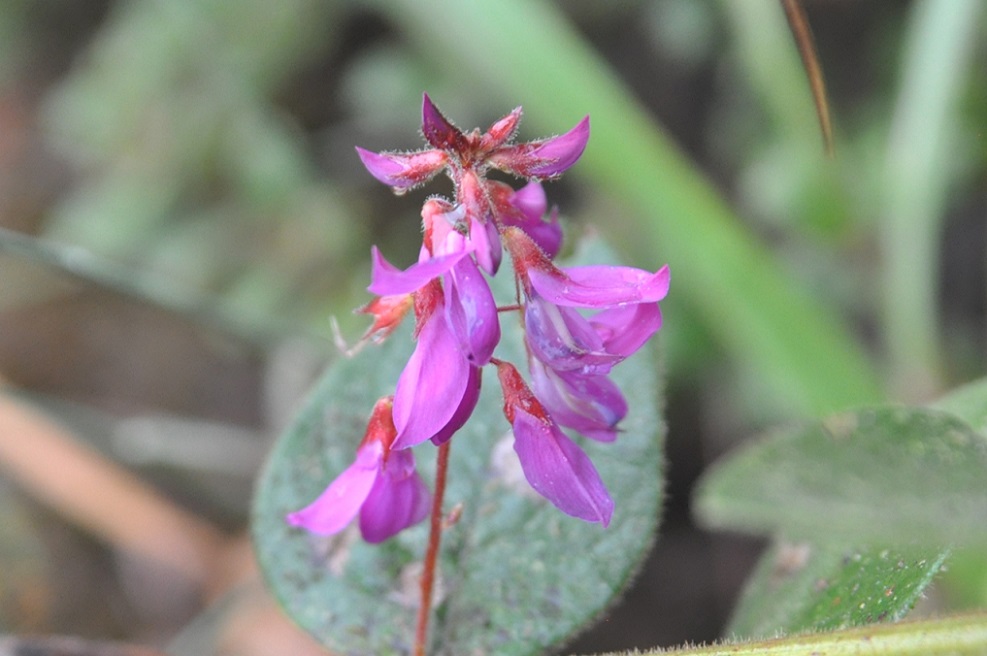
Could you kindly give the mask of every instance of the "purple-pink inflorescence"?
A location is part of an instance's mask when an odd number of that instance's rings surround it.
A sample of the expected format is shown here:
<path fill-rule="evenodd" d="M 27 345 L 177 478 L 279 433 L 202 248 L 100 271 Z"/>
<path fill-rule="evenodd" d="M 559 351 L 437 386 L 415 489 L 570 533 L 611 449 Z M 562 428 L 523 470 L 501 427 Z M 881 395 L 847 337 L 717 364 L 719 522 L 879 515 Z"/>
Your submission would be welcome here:
<path fill-rule="evenodd" d="M 607 526 L 615 506 L 599 474 L 585 452 L 563 432 L 564 428 L 605 443 L 615 440 L 628 406 L 620 390 L 608 377 L 614 366 L 635 352 L 662 326 L 658 303 L 669 291 L 668 266 L 654 273 L 630 267 L 588 266 L 559 269 L 553 262 L 563 239 L 555 210 L 546 219 L 547 201 L 540 181 L 558 177 L 581 157 L 589 136 L 588 116 L 562 136 L 517 144 L 512 141 L 522 114 L 520 106 L 485 131 L 462 132 L 424 95 L 421 130 L 430 148 L 410 153 L 378 153 L 356 148 L 370 174 L 399 192 L 421 185 L 443 171 L 453 180 L 454 199 L 429 198 L 422 207 L 423 241 L 417 263 L 400 271 L 373 248 L 370 291 L 377 297 L 361 310 L 375 318 L 363 339 L 384 340 L 410 311 L 414 311 L 416 345 L 390 396 L 377 401 L 355 460 L 312 504 L 288 516 L 289 523 L 319 534 L 336 534 L 357 517 L 364 539 L 378 543 L 425 518 L 431 495 L 415 470 L 411 448 L 423 442 L 445 443 L 468 421 L 478 401 L 483 367 L 494 365 L 504 396 L 504 414 L 515 436 L 514 447 L 527 480 L 536 491 L 568 515 Z M 513 364 L 493 356 L 501 337 L 499 315 L 516 309 L 523 324 L 531 386 Z M 504 248 L 510 253 L 519 296 L 511 307 L 498 307 L 486 278 L 497 274 Z M 491 167 L 528 180 L 520 190 L 485 177 Z"/>

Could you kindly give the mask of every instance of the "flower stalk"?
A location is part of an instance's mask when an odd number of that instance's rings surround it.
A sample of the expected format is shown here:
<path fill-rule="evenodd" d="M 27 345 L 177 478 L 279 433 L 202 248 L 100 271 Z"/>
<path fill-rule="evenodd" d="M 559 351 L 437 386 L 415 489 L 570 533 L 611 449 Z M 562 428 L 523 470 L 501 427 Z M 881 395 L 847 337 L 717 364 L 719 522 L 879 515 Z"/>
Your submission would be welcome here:
<path fill-rule="evenodd" d="M 433 498 L 429 537 L 420 583 L 421 599 L 417 618 L 414 656 L 424 656 L 426 652 L 429 622 L 431 614 L 435 576 L 443 526 L 443 518 L 442 507 L 448 468 L 450 445 L 450 441 L 445 441 L 438 447 L 436 468 L 435 491 Z"/>

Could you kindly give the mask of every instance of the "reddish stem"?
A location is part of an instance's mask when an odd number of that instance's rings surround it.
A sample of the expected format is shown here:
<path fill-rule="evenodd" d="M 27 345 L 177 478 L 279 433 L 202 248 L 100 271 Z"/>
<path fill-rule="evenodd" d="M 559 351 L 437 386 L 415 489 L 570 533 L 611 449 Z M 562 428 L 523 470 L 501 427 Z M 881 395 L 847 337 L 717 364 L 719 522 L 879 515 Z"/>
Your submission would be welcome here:
<path fill-rule="evenodd" d="M 435 487 L 431 512 L 429 540 L 425 557 L 421 581 L 421 599 L 417 622 L 414 656 L 425 656 L 428 625 L 431 613 L 432 599 L 436 565 L 441 540 L 442 524 L 442 509 L 449 457 L 450 439 L 438 447 Z"/>

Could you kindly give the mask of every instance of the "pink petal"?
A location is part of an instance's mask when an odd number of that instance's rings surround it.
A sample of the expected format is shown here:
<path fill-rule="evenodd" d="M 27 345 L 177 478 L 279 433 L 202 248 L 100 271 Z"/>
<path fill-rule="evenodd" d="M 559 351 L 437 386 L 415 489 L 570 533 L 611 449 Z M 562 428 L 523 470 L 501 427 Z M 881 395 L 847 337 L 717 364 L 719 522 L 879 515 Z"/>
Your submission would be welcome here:
<path fill-rule="evenodd" d="M 466 392 L 470 368 L 449 328 L 443 312 L 434 312 L 421 329 L 415 349 L 398 380 L 393 405 L 394 423 L 398 433 L 392 448 L 401 449 L 413 446 L 435 435 L 450 422 Z"/>
<path fill-rule="evenodd" d="M 476 260 L 480 267 L 490 275 L 495 275 L 499 267 L 502 257 L 502 248 L 497 228 L 491 220 L 481 220 L 473 214 L 470 218 L 470 226 L 469 241 L 474 251 Z"/>
<path fill-rule="evenodd" d="M 548 221 L 541 220 L 520 222 L 507 220 L 504 224 L 519 227 L 543 250 L 549 259 L 554 259 L 560 250 L 563 237 L 562 229 L 558 219 L 558 212 L 553 210 Z"/>
<path fill-rule="evenodd" d="M 613 502 L 597 471 L 584 451 L 561 432 L 556 424 L 540 420 L 520 408 L 516 408 L 513 424 L 515 439 L 514 447 L 527 480 L 536 491 L 565 513 L 590 522 L 598 522 L 605 527 L 609 524 L 614 506 Z"/>
<path fill-rule="evenodd" d="M 407 294 L 418 290 L 431 280 L 440 276 L 452 269 L 457 262 L 468 255 L 468 250 L 437 257 L 413 265 L 403 271 L 388 262 L 374 245 L 372 249 L 372 262 L 371 285 L 367 288 L 371 293 L 381 296 Z"/>
<path fill-rule="evenodd" d="M 525 340 L 535 357 L 552 367 L 561 370 L 591 370 L 595 373 L 608 373 L 611 367 L 623 359 L 606 351 L 602 340 L 591 324 L 574 309 L 555 305 L 535 296 L 525 306 Z"/>
<path fill-rule="evenodd" d="M 530 358 L 530 367 L 533 391 L 557 423 L 598 441 L 613 442 L 618 432 L 616 426 L 627 414 L 627 403 L 618 387 L 604 375 L 585 374 L 573 371 L 563 372 L 555 371 L 535 358 Z"/>
<path fill-rule="evenodd" d="M 438 150 L 431 150 L 409 153 L 377 153 L 356 147 L 356 151 L 367 170 L 379 181 L 397 190 L 406 190 L 426 182 L 444 168 L 448 160 L 447 154 Z"/>
<path fill-rule="evenodd" d="M 540 219 L 547 212 L 547 198 L 542 184 L 533 180 L 520 189 L 513 193 L 510 199 L 510 203 L 523 213 L 530 220 Z"/>
<path fill-rule="evenodd" d="M 287 515 L 286 520 L 290 525 L 303 528 L 320 535 L 331 535 L 339 532 L 353 520 L 366 500 L 378 476 L 378 469 L 382 458 L 383 448 L 379 442 L 372 442 L 358 448 L 356 461 L 334 480 L 318 498 L 307 507 Z"/>
<path fill-rule="evenodd" d="M 522 177 L 551 178 L 560 175 L 577 161 L 585 149 L 589 136 L 589 117 L 587 116 L 568 132 L 557 137 L 505 147 L 493 152 L 488 161 L 496 167 Z"/>
<path fill-rule="evenodd" d="M 430 439 L 437 447 L 452 437 L 466 422 L 470 418 L 478 402 L 481 386 L 481 378 L 482 370 L 478 367 L 470 367 L 469 376 L 465 393 L 454 414 L 447 424 L 435 435 Z"/>
<path fill-rule="evenodd" d="M 420 261 L 430 258 L 468 250 L 465 236 L 458 231 L 465 226 L 466 211 L 462 205 L 453 206 L 443 199 L 431 198 L 424 203 L 421 214 L 423 222 L 424 236 L 421 252 Z"/>
<path fill-rule="evenodd" d="M 482 366 L 489 362 L 494 350 L 500 339 L 500 329 L 497 305 L 488 283 L 472 259 L 466 258 L 459 261 L 444 280 L 446 317 L 453 334 L 456 338 L 465 357 L 473 366 Z"/>
<path fill-rule="evenodd" d="M 366 499 L 360 514 L 360 527 L 363 538 L 369 543 L 378 543 L 421 521 L 428 515 L 431 495 L 427 487 L 415 469 L 414 458 L 410 450 L 390 451 L 380 474 Z"/>
<path fill-rule="evenodd" d="M 548 221 L 543 220 L 547 205 L 545 193 L 540 183 L 536 182 L 531 182 L 510 196 L 510 205 L 521 213 L 521 217 L 508 215 L 503 218 L 505 225 L 518 227 L 524 231 L 545 253 L 550 259 L 555 257 L 560 249 L 563 236 L 562 231 L 558 218 L 558 212 L 553 209 Z"/>
<path fill-rule="evenodd" d="M 656 273 L 630 267 L 597 265 L 566 268 L 561 277 L 555 272 L 532 267 L 527 270 L 529 279 L 536 292 L 551 302 L 566 306 L 608 308 L 630 303 L 657 302 L 665 297 L 668 291 L 670 278 L 668 267 L 664 266 Z"/>
<path fill-rule="evenodd" d="M 647 340 L 659 330 L 662 324 L 662 315 L 657 303 L 640 303 L 602 310 L 588 320 L 603 340 L 605 351 L 627 358 L 641 348 Z"/>

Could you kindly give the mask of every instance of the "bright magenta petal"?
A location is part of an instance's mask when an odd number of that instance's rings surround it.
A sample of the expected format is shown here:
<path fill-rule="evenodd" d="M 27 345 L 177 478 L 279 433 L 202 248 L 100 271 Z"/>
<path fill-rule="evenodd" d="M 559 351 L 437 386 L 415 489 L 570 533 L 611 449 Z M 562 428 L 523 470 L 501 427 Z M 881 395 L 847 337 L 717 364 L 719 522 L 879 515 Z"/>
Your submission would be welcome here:
<path fill-rule="evenodd" d="M 538 296 L 529 300 L 525 308 L 525 340 L 535 357 L 553 368 L 560 370 L 591 370 L 595 373 L 608 373 L 622 358 L 606 351 L 602 340 L 591 324 L 574 309 L 551 304 Z"/>
<path fill-rule="evenodd" d="M 641 348 L 647 340 L 659 330 L 662 324 L 662 315 L 657 303 L 640 303 L 603 310 L 591 317 L 589 322 L 601 337 L 607 352 L 627 358 Z"/>
<path fill-rule="evenodd" d="M 465 393 L 469 377 L 469 366 L 449 328 L 443 312 L 435 312 L 421 329 L 415 349 L 398 381 L 394 398 L 393 413 L 394 423 L 398 433 L 392 448 L 401 449 L 413 446 L 436 435 L 452 418 Z"/>
<path fill-rule="evenodd" d="M 435 435 L 430 440 L 437 446 L 450 439 L 459 429 L 463 427 L 472 414 L 478 402 L 481 388 L 481 377 L 482 369 L 478 367 L 470 367 L 469 376 L 465 393 L 450 421 Z"/>
<path fill-rule="evenodd" d="M 499 268 L 502 257 L 502 248 L 497 229 L 493 222 L 488 220 L 482 221 L 475 216 L 470 216 L 469 241 L 475 253 L 475 257 L 479 266 L 490 275 L 495 275 Z"/>
<path fill-rule="evenodd" d="M 585 374 L 577 371 L 558 372 L 551 369 L 535 358 L 530 359 L 530 368 L 534 393 L 556 422 L 585 436 L 603 442 L 613 442 L 617 435 L 617 424 L 626 416 L 628 409 L 626 401 L 616 384 L 604 375 Z"/>
<path fill-rule="evenodd" d="M 550 259 L 554 258 L 560 249 L 563 236 L 561 226 L 558 219 L 558 212 L 553 209 L 547 221 L 543 219 L 547 208 L 546 193 L 539 182 L 531 182 L 510 196 L 509 203 L 517 212 L 513 214 L 508 214 L 502 218 L 504 225 L 518 227 L 524 231 Z"/>
<path fill-rule="evenodd" d="M 374 485 L 366 499 L 360 514 L 360 527 L 363 538 L 369 543 L 378 543 L 421 521 L 428 515 L 431 496 L 427 487 L 415 470 L 414 458 L 410 450 L 390 452 Z"/>
<path fill-rule="evenodd" d="M 514 447 L 527 480 L 536 491 L 565 513 L 583 520 L 608 526 L 615 505 L 596 469 L 585 452 L 561 432 L 556 424 L 539 419 L 517 407 L 513 424 L 515 439 Z"/>
<path fill-rule="evenodd" d="M 402 271 L 388 262 L 374 245 L 372 249 L 372 264 L 371 285 L 367 288 L 371 293 L 381 296 L 398 295 L 411 293 L 421 288 L 431 280 L 440 276 L 449 271 L 460 260 L 468 255 L 468 251 L 452 253 L 417 263 Z"/>
<path fill-rule="evenodd" d="M 429 150 L 411 153 L 377 153 L 356 147 L 356 151 L 365 167 L 375 178 L 397 190 L 406 190 L 428 181 L 447 165 L 448 157 L 444 152 L 437 150 Z"/>
<path fill-rule="evenodd" d="M 564 270 L 564 275 L 560 276 L 555 272 L 532 267 L 527 270 L 530 282 L 539 295 L 554 303 L 567 306 L 607 308 L 632 303 L 657 302 L 664 298 L 668 291 L 670 279 L 668 267 L 663 267 L 655 273 L 631 267 L 598 265 L 592 266 L 572 267 Z"/>
<path fill-rule="evenodd" d="M 320 535 L 331 535 L 339 532 L 355 518 L 369 494 L 377 478 L 382 455 L 382 447 L 377 441 L 362 446 L 358 449 L 356 461 L 334 480 L 322 494 L 310 505 L 285 517 L 290 525 L 303 528 Z"/>
<path fill-rule="evenodd" d="M 577 161 L 585 149 L 589 136 L 589 116 L 582 119 L 574 128 L 564 134 L 553 138 L 504 147 L 494 151 L 489 158 L 490 163 L 496 167 L 522 177 L 553 178 L 560 175 Z"/>
<path fill-rule="evenodd" d="M 458 262 L 444 281 L 446 316 L 453 334 L 467 360 L 475 366 L 482 366 L 489 362 L 494 350 L 500 339 L 500 328 L 496 302 L 486 280 L 473 260 L 468 257 Z"/>
<path fill-rule="evenodd" d="M 523 213 L 529 219 L 540 219 L 547 212 L 547 198 L 542 184 L 536 181 L 532 181 L 512 194 L 510 198 L 510 203 Z"/>

